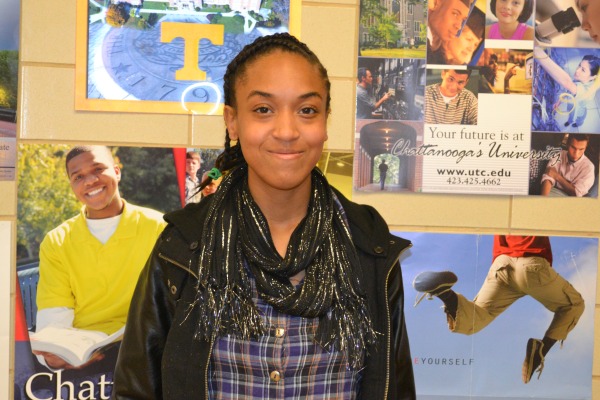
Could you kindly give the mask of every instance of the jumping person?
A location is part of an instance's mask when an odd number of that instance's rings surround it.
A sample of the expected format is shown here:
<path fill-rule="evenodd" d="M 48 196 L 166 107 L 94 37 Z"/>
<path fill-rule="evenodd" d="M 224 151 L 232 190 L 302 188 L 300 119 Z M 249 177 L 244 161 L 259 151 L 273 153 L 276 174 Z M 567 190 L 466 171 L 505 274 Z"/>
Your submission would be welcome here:
<path fill-rule="evenodd" d="M 584 310 L 584 300 L 578 291 L 552 268 L 552 253 L 549 237 L 533 236 L 506 236 L 498 235 L 494 237 L 493 261 L 486 279 L 473 302 L 451 289 L 458 279 L 452 271 L 433 272 L 427 271 L 416 276 L 412 286 L 424 296 L 439 298 L 444 304 L 444 309 L 450 331 L 468 335 L 474 334 L 485 328 L 517 300 L 528 295 L 540 302 L 549 310 L 554 313 L 554 317 L 542 339 L 530 338 L 526 346 L 526 354 L 522 368 L 522 381 L 527 384 L 537 370 L 539 378 L 542 372 L 546 355 L 557 341 L 563 342 L 569 333 L 576 325 Z"/>

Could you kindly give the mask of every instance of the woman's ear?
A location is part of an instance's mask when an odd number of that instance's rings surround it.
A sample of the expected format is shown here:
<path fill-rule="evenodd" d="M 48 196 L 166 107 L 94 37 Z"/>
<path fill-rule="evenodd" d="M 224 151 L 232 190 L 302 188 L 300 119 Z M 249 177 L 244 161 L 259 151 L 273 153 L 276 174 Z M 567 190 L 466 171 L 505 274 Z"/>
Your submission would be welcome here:
<path fill-rule="evenodd" d="M 229 134 L 230 140 L 238 140 L 237 117 L 236 110 L 232 107 L 227 104 L 224 108 L 224 121 Z"/>

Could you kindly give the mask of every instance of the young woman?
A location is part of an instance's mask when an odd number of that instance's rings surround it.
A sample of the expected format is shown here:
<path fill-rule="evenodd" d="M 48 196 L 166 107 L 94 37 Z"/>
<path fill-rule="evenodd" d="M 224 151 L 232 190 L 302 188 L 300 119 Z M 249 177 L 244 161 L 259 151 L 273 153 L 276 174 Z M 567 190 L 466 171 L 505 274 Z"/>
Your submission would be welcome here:
<path fill-rule="evenodd" d="M 577 7 L 581 14 L 582 18 L 582 29 L 588 32 L 590 37 L 595 43 L 600 44 L 600 2 L 596 0 L 576 0 Z"/>
<path fill-rule="evenodd" d="M 595 108 L 594 98 L 600 86 L 600 80 L 597 75 L 600 69 L 600 58 L 591 54 L 584 55 L 572 77 L 568 73 L 549 57 L 543 49 L 536 47 L 534 50 L 534 56 L 538 64 L 560 85 L 575 97 L 575 107 L 569 114 L 569 118 L 564 124 L 565 128 L 570 125 L 575 128 L 580 127 L 584 122 L 586 118 L 588 108 Z"/>
<path fill-rule="evenodd" d="M 534 0 L 491 0 L 490 5 L 490 9 L 495 17 L 498 19 L 498 22 L 486 27 L 486 38 L 491 39 L 518 40 L 533 40 L 534 36 L 534 29 L 526 24 L 533 12 Z"/>
<path fill-rule="evenodd" d="M 326 70 L 308 47 L 287 33 L 260 38 L 244 48 L 229 65 L 224 79 L 226 136 L 225 148 L 216 165 L 226 174 L 217 191 L 200 203 L 164 216 L 169 223 L 140 278 L 132 304 L 115 374 L 113 394 L 114 399 L 207 399 L 236 398 L 329 399 L 415 399 L 414 382 L 404 319 L 401 273 L 398 258 L 409 242 L 391 235 L 383 219 L 373 208 L 352 203 L 331 187 L 316 166 L 327 138 L 327 120 L 330 110 L 330 85 Z"/>

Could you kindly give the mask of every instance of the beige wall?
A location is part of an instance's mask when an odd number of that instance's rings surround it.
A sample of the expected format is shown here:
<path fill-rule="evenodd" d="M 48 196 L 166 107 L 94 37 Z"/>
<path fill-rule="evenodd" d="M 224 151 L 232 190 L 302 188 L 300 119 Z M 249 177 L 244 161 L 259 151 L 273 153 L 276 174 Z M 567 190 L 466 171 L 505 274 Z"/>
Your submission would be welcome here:
<path fill-rule="evenodd" d="M 92 142 L 127 145 L 217 147 L 222 146 L 224 128 L 220 117 L 92 112 L 78 112 L 74 110 L 75 58 L 75 2 L 71 0 L 22 0 L 21 25 L 20 103 L 18 141 L 24 143 L 45 141 L 68 142 Z M 598 199 L 554 199 L 502 196 L 476 196 L 411 194 L 407 195 L 373 194 L 356 194 L 353 200 L 375 205 L 394 230 L 418 230 L 442 232 L 503 233 L 533 232 L 546 235 L 600 236 L 600 203 Z M 353 151 L 355 78 L 357 58 L 358 0 L 316 0 L 302 3 L 301 38 L 314 50 L 328 68 L 333 84 L 331 116 L 328 149 L 338 151 Z M 0 220 L 16 221 L 16 182 L 0 182 L 3 199 L 0 203 Z M 600 344 L 596 339 L 593 374 L 593 399 L 600 399 Z"/>

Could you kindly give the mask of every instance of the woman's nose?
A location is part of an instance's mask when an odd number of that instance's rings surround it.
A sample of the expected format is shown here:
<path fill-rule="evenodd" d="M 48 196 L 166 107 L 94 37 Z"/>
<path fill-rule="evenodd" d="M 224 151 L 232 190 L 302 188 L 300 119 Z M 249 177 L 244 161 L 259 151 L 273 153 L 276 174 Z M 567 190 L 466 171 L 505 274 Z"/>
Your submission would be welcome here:
<path fill-rule="evenodd" d="M 285 140 L 293 140 L 298 136 L 298 132 L 294 113 L 290 111 L 286 111 L 280 113 L 276 121 L 276 126 L 274 130 L 274 136 L 280 139 Z"/>
<path fill-rule="evenodd" d="M 590 27 L 589 20 L 586 13 L 582 13 L 582 29 L 586 31 L 589 31 Z"/>

